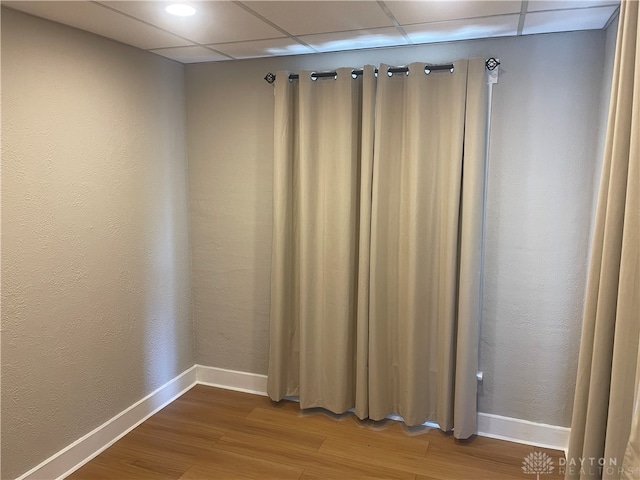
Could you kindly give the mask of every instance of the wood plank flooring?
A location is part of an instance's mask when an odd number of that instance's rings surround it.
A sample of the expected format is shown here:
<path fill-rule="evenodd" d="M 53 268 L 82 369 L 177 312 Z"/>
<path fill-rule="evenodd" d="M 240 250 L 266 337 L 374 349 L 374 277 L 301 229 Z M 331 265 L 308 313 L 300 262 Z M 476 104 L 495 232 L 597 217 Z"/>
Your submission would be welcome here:
<path fill-rule="evenodd" d="M 537 448 L 478 436 L 463 442 L 437 430 L 421 427 L 408 428 L 399 422 L 389 420 L 381 422 L 361 421 L 351 414 L 335 415 L 320 409 L 300 411 L 298 403 L 285 401 L 276 404 L 265 397 L 197 385 L 68 477 L 72 480 L 89 479 L 124 479 L 196 480 L 215 479 L 387 479 L 432 480 L 436 479 L 479 480 L 535 479 L 536 475 L 526 474 L 521 470 L 524 457 L 535 450 L 545 451 L 557 465 L 562 452 Z M 540 477 L 545 479 L 560 478 L 557 466 L 552 474 Z"/>

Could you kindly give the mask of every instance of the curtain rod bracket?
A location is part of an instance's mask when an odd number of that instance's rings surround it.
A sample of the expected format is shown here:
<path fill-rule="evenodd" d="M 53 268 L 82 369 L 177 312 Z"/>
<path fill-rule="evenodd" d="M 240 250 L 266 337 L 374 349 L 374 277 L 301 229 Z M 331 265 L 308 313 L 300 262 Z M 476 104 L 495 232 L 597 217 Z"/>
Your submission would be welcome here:
<path fill-rule="evenodd" d="M 499 69 L 500 61 L 493 56 L 485 61 L 485 65 L 488 73 L 488 83 L 493 84 L 497 84 L 499 77 Z"/>

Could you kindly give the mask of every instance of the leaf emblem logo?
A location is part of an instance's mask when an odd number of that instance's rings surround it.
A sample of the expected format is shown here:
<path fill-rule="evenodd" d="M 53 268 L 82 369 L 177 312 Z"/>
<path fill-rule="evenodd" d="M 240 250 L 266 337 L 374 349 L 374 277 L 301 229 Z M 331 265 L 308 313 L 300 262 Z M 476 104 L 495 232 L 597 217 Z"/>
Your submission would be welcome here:
<path fill-rule="evenodd" d="M 522 469 L 525 474 L 536 474 L 536 479 L 539 480 L 541 474 L 551 474 L 554 469 L 552 458 L 543 452 L 532 452 L 524 458 Z"/>

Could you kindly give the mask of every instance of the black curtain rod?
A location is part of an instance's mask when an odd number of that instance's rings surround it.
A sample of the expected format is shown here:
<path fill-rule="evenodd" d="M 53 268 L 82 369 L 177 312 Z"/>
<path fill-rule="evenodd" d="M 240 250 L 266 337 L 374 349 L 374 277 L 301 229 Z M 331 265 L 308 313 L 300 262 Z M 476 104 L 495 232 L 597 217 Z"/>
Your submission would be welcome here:
<path fill-rule="evenodd" d="M 445 64 L 443 65 L 425 65 L 425 73 L 428 74 L 433 71 L 449 71 L 453 72 L 454 68 L 454 64 Z M 312 79 L 323 78 L 334 78 L 338 75 L 336 71 L 331 71 L 327 72 L 314 72 L 310 75 Z M 486 60 L 485 65 L 488 70 L 493 70 L 501 63 L 493 57 Z M 402 73 L 406 74 L 409 70 L 409 67 L 391 67 L 386 71 L 390 74 Z M 274 83 L 276 79 L 276 75 L 270 72 L 263 78 L 270 84 Z M 363 75 L 363 70 L 353 70 L 352 73 L 353 78 Z M 290 81 L 299 79 L 299 74 L 290 74 L 289 79 Z M 378 69 L 376 68 L 374 73 L 378 74 Z"/>
<path fill-rule="evenodd" d="M 448 64 L 444 65 L 440 65 L 426 66 L 424 70 L 434 71 L 438 71 L 447 70 L 451 71 L 454 67 L 453 64 Z M 311 75 L 312 78 L 324 78 L 335 77 L 338 73 L 334 71 L 329 72 L 313 72 Z M 409 67 L 391 67 L 386 71 L 391 74 L 401 73 L 405 74 L 409 71 Z M 364 72 L 363 70 L 353 70 L 352 73 L 353 78 L 358 76 L 362 76 Z M 295 80 L 299 79 L 299 74 L 289 74 L 289 80 Z M 377 74 L 379 71 L 377 68 L 373 71 Z"/>

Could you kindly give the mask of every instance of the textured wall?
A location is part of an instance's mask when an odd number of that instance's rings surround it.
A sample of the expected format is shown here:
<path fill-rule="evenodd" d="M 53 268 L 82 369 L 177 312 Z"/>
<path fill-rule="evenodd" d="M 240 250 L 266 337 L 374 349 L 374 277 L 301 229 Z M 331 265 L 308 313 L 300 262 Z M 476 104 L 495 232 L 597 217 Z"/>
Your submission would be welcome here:
<path fill-rule="evenodd" d="M 543 36 L 532 39 L 531 48 L 522 52 L 519 62 L 505 55 L 505 75 L 497 91 L 493 121 L 484 282 L 484 322 L 482 328 L 481 367 L 488 375 L 481 394 L 480 408 L 485 412 L 555 425 L 570 426 L 580 338 L 594 192 L 592 188 L 598 162 L 596 151 L 600 133 L 599 114 L 603 77 L 605 32 L 590 32 Z"/>
<path fill-rule="evenodd" d="M 198 364 L 261 373 L 267 372 L 272 183 L 273 89 L 261 79 L 268 71 L 333 68 L 385 62 L 396 66 L 418 60 L 444 62 L 459 58 L 498 56 L 503 63 L 500 83 L 495 87 L 488 207 L 484 313 L 480 364 L 486 379 L 480 393 L 480 411 L 557 425 L 569 426 L 578 351 L 592 201 L 604 59 L 605 32 L 598 31 L 462 42 L 437 45 L 187 66 L 187 119 L 191 226 L 193 309 Z"/>
<path fill-rule="evenodd" d="M 619 18 L 617 14 L 616 16 L 608 27 L 605 33 L 605 56 L 603 72 L 603 84 L 602 93 L 600 99 L 600 107 L 599 116 L 600 134 L 598 138 L 597 155 L 596 175 L 594 175 L 593 215 L 590 233 L 590 245 L 592 240 L 591 235 L 595 220 L 595 214 L 600 180 L 600 176 L 604 154 L 611 91 L 613 76 L 613 71 Z"/>
<path fill-rule="evenodd" d="M 184 136 L 184 74 L 182 65 L 96 36 L 11 11 L 2 11 L 2 456 L 2 479 L 15 477 L 55 453 L 194 364 L 190 312 L 186 166 Z"/>

